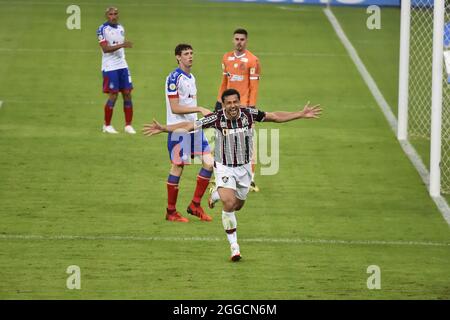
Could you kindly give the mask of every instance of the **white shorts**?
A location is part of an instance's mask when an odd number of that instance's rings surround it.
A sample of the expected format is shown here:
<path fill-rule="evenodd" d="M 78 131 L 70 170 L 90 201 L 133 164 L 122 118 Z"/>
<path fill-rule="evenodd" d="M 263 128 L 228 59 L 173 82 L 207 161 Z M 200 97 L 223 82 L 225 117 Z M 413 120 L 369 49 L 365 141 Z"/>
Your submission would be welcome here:
<path fill-rule="evenodd" d="M 236 167 L 232 167 L 226 166 L 220 163 L 216 163 L 214 168 L 214 172 L 216 184 L 217 187 L 227 188 L 235 190 L 237 198 L 241 200 L 246 200 L 247 194 L 248 194 L 252 178 L 251 167 L 250 163 L 240 166 Z"/>

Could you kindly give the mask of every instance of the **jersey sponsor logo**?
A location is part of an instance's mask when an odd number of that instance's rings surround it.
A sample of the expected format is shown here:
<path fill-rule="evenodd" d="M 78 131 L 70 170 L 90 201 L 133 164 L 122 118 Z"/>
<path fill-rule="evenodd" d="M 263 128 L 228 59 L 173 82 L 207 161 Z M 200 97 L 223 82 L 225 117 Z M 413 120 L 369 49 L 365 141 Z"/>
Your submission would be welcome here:
<path fill-rule="evenodd" d="M 242 75 L 232 75 L 230 79 L 230 81 L 235 82 L 242 81 L 244 80 L 244 76 Z"/>
<path fill-rule="evenodd" d="M 216 121 L 217 120 L 217 116 L 216 114 L 212 114 L 212 115 L 205 117 L 203 121 L 203 124 L 208 124 Z"/>
<path fill-rule="evenodd" d="M 254 108 L 247 108 L 247 111 L 253 115 L 258 115 L 258 110 Z"/>
<path fill-rule="evenodd" d="M 248 62 L 248 58 L 241 58 L 241 61 L 247 63 Z"/>
<path fill-rule="evenodd" d="M 235 57 L 228 57 L 228 61 L 234 61 L 235 59 Z"/>
<path fill-rule="evenodd" d="M 195 128 L 198 128 L 203 126 L 207 126 L 207 125 L 212 123 L 216 121 L 217 119 L 217 115 L 213 113 L 212 113 L 200 119 L 195 121 Z"/>
<path fill-rule="evenodd" d="M 227 129 L 222 129 L 222 133 L 224 137 L 225 136 L 238 133 L 243 133 L 248 131 L 248 127 L 242 127 L 244 128 Z"/>

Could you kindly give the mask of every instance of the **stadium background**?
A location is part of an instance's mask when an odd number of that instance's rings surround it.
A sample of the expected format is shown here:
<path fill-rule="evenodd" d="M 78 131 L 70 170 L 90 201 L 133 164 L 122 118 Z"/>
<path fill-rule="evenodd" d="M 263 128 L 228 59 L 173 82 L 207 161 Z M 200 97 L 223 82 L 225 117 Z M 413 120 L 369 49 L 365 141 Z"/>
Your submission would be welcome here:
<path fill-rule="evenodd" d="M 98 298 L 191 299 L 297 299 L 312 298 L 389 299 L 393 298 L 446 299 L 450 298 L 450 237 L 448 226 L 430 198 L 419 176 L 403 153 L 382 114 L 319 6 L 300 6 L 283 4 L 219 3 L 200 1 L 115 1 L 128 37 L 135 46 L 126 52 L 134 84 L 135 128 L 155 118 L 165 119 L 164 78 L 176 66 L 172 48 L 179 42 L 192 43 L 196 53 L 193 71 L 197 79 L 200 104 L 213 107 L 220 79 L 220 60 L 223 53 L 231 49 L 231 32 L 238 26 L 249 29 L 249 49 L 260 57 L 263 72 L 258 103 L 265 110 L 295 110 L 309 100 L 323 104 L 325 116 L 319 121 L 263 126 L 280 129 L 280 171 L 276 176 L 259 176 L 260 193 L 251 194 L 245 208 L 239 215 L 239 235 L 244 259 L 240 264 L 228 263 L 228 247 L 220 220 L 220 208 L 213 211 L 214 222 L 208 224 L 193 220 L 187 225 L 169 224 L 164 220 L 165 188 L 168 166 L 164 135 L 150 139 L 140 136 L 108 136 L 101 134 L 102 107 L 106 98 L 101 92 L 100 53 L 95 35 L 96 28 L 104 21 L 103 12 L 110 2 L 81 2 L 81 30 L 68 30 L 66 9 L 70 1 L 0 1 L 0 16 L 4 26 L 0 32 L 0 140 L 1 152 L 0 299 Z M 367 15 L 364 7 L 334 7 L 333 11 L 390 105 L 397 105 L 399 8 L 382 8 L 382 30 L 368 30 L 365 26 Z M 179 208 L 186 206 L 193 191 L 197 168 L 187 168 L 181 181 Z M 379 265 L 382 273 L 382 290 L 367 290 L 368 265 Z M 66 289 L 68 265 L 80 265 L 82 290 Z M 118 128 L 122 128 L 123 116 L 119 102 L 112 123 Z M 426 145 L 417 148 L 427 163 Z"/>

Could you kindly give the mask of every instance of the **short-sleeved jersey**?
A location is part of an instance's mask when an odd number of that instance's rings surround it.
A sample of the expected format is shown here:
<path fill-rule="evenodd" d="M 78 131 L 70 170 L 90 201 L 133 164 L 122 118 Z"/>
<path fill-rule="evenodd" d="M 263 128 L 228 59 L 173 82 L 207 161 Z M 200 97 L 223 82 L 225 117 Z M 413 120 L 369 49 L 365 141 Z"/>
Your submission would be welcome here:
<path fill-rule="evenodd" d="M 253 146 L 253 131 L 254 123 L 264 121 L 266 114 L 265 112 L 254 108 L 240 108 L 240 113 L 236 120 L 232 120 L 228 119 L 223 109 L 210 114 L 200 119 L 195 122 L 195 128 L 216 128 L 215 141 L 215 150 L 214 155 L 215 161 L 228 166 L 239 166 L 244 165 L 250 162 L 252 158 Z"/>
<path fill-rule="evenodd" d="M 259 59 L 249 51 L 247 50 L 241 55 L 237 56 L 234 51 L 226 53 L 223 57 L 222 63 L 223 77 L 222 85 L 219 92 L 217 101 L 221 101 L 221 96 L 224 90 L 232 88 L 238 90 L 241 97 L 240 101 L 243 106 L 256 106 L 258 83 L 261 71 L 260 68 Z"/>
<path fill-rule="evenodd" d="M 118 44 L 123 44 L 125 40 L 125 31 L 122 25 L 118 24 L 117 25 L 113 25 L 108 22 L 106 22 L 100 26 L 97 31 L 97 36 L 99 43 L 107 43 L 110 47 Z M 125 59 L 125 51 L 123 47 L 113 52 L 106 53 L 102 51 L 102 71 L 111 71 L 125 68 L 129 68 Z"/>
<path fill-rule="evenodd" d="M 179 99 L 179 105 L 186 107 L 197 107 L 197 90 L 194 74 L 187 74 L 179 68 L 172 71 L 166 79 L 165 89 L 166 95 L 167 124 L 175 124 L 181 122 L 188 121 L 192 122 L 197 120 L 197 113 L 195 112 L 187 114 L 174 114 L 171 109 L 170 103 L 170 99 L 177 98 Z"/>

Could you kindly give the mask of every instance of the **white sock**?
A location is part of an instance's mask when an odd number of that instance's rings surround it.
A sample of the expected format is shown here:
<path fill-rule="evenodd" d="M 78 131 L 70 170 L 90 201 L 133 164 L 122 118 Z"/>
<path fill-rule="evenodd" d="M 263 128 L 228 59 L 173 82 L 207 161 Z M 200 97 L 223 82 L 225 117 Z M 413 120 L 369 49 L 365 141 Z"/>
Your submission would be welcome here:
<path fill-rule="evenodd" d="M 237 231 L 235 231 L 231 234 L 227 233 L 227 237 L 230 244 L 231 245 L 235 243 L 237 243 Z"/>
<path fill-rule="evenodd" d="M 237 228 L 237 222 L 235 214 L 235 212 L 230 212 L 222 211 L 222 220 L 225 231 L 231 230 Z M 237 232 L 235 231 L 231 234 L 227 232 L 227 237 L 230 244 L 236 243 L 237 241 Z"/>
<path fill-rule="evenodd" d="M 220 198 L 219 194 L 217 190 L 216 190 L 212 193 L 211 198 L 214 202 L 216 202 L 221 199 Z"/>

